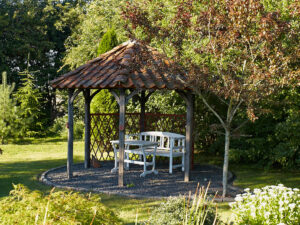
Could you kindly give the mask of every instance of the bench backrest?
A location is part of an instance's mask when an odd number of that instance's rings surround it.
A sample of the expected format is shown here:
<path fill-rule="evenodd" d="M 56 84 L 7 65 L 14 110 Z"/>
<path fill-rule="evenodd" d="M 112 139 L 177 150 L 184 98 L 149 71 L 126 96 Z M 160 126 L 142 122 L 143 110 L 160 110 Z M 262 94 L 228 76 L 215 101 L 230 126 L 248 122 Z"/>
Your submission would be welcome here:
<path fill-rule="evenodd" d="M 148 131 L 146 132 L 141 132 L 140 135 L 140 140 L 143 140 L 157 142 L 159 143 L 158 148 L 162 150 L 164 149 L 166 150 L 170 150 L 171 148 L 175 150 L 177 149 L 179 150 L 185 147 L 185 136 L 183 135 L 174 133 L 157 131 Z"/>

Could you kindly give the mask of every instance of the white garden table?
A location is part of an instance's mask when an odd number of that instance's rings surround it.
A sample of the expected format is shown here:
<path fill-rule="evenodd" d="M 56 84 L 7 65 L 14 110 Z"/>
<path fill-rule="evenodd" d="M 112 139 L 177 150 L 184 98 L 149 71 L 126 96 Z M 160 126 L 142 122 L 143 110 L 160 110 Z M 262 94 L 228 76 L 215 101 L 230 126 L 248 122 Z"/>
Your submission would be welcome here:
<path fill-rule="evenodd" d="M 125 168 L 129 170 L 129 165 L 130 163 L 134 164 L 143 165 L 144 169 L 144 173 L 140 174 L 141 177 L 145 177 L 146 175 L 151 173 L 158 174 L 158 172 L 155 168 L 155 161 L 156 151 L 158 144 L 157 142 L 138 140 L 125 140 L 125 158 L 124 162 L 126 163 Z M 118 156 L 119 148 L 118 150 L 119 140 L 112 140 L 114 141 L 110 141 L 113 147 L 115 156 L 115 163 L 114 168 L 110 171 L 113 172 L 117 172 L 118 168 Z M 138 154 L 140 159 L 142 155 L 143 160 L 133 160 L 129 159 L 129 154 Z M 147 162 L 147 158 L 148 154 L 152 156 L 152 162 Z M 152 166 L 152 170 L 147 170 L 147 166 Z"/>

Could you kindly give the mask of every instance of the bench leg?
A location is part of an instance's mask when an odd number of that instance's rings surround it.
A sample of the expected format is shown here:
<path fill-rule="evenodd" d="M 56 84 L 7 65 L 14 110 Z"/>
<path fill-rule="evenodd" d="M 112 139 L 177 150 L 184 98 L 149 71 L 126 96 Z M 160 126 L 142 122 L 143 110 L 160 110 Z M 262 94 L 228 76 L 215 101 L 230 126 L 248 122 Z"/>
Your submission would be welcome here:
<path fill-rule="evenodd" d="M 118 155 L 117 151 L 114 151 L 115 156 L 115 160 L 114 167 L 111 171 L 113 173 L 117 172 L 118 170 L 118 160 L 117 153 Z"/>
<path fill-rule="evenodd" d="M 172 174 L 173 168 L 173 157 L 170 157 L 169 160 L 169 173 Z"/>
<path fill-rule="evenodd" d="M 144 166 L 143 164 L 144 168 L 144 171 L 146 174 L 147 168 L 146 164 L 147 160 L 146 156 L 144 153 L 143 156 Z"/>
<path fill-rule="evenodd" d="M 155 155 L 153 155 L 152 163 L 153 165 L 152 164 L 152 169 L 153 173 L 157 175 L 158 173 L 157 169 L 156 171 L 155 168 Z"/>
<path fill-rule="evenodd" d="M 182 171 L 184 171 L 184 167 L 185 157 L 184 155 L 186 154 L 183 154 L 182 157 Z"/>
<path fill-rule="evenodd" d="M 125 165 L 126 170 L 129 170 L 129 164 L 128 161 Z M 125 153 L 126 155 L 126 159 L 129 160 L 129 153 Z"/>

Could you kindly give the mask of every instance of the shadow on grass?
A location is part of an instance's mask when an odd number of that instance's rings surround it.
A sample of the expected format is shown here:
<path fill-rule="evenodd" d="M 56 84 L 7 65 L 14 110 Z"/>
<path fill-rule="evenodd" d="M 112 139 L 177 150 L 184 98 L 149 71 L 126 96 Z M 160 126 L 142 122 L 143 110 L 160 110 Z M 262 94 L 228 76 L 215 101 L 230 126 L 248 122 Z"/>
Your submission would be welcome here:
<path fill-rule="evenodd" d="M 39 144 L 48 143 L 66 142 L 67 140 L 67 139 L 57 136 L 53 136 L 55 137 L 39 138 L 29 138 L 19 139 L 15 139 L 11 141 L 12 144 L 21 145 Z"/>
<path fill-rule="evenodd" d="M 37 190 L 43 191 L 47 193 L 52 187 L 45 185 L 38 181 L 39 176 L 45 171 L 52 168 L 61 166 L 66 165 L 66 159 L 54 159 L 52 160 L 26 161 L 27 162 L 0 163 L 0 198 L 8 195 L 12 188 L 12 184 L 16 184 L 21 183 L 28 187 L 30 190 L 34 190 L 39 189 Z M 74 157 L 74 162 L 76 163 L 79 161 L 79 157 Z"/>

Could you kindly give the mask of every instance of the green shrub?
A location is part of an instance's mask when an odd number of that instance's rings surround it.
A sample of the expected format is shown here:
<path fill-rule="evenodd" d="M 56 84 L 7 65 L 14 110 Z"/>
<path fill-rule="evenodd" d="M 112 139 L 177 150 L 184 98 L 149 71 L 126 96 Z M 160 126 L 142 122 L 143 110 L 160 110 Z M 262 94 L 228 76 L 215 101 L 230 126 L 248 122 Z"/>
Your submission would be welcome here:
<path fill-rule="evenodd" d="M 199 193 L 194 195 L 193 199 L 184 197 L 169 197 L 166 202 L 161 203 L 159 207 L 152 211 L 151 215 L 148 222 L 149 224 L 158 225 L 177 225 L 181 224 L 188 225 L 212 225 L 217 223 L 215 222 L 220 222 L 216 214 L 216 210 L 212 207 L 213 200 L 207 200 L 206 196 L 208 190 L 199 189 Z"/>
<path fill-rule="evenodd" d="M 58 191 L 59 192 L 51 192 L 50 195 L 46 196 L 37 191 L 30 192 L 29 190 L 22 185 L 18 184 L 19 185 L 14 185 L 14 189 L 11 191 L 9 196 L 4 198 L 0 202 L 0 210 L 1 214 L 0 219 L 0 224 L 76 224 L 121 224 L 121 223 L 117 216 L 110 210 L 106 208 L 100 203 L 100 199 L 95 195 L 88 194 L 86 195 L 82 195 L 78 193 Z"/>
<path fill-rule="evenodd" d="M 246 193 L 239 195 L 235 198 L 235 202 L 230 204 L 232 208 L 234 217 L 235 224 L 249 224 L 272 225 L 283 224 L 287 225 L 291 225 L 300 224 L 300 193 L 299 189 L 295 188 L 294 189 L 285 187 L 281 184 L 277 186 L 267 186 L 261 189 L 254 189 L 253 194 L 251 193 L 249 189 L 245 189 Z"/>
<path fill-rule="evenodd" d="M 67 116 L 63 116 L 65 117 L 60 117 L 55 119 L 54 123 L 50 130 L 51 133 L 60 135 L 62 138 L 67 139 L 68 137 L 68 129 L 66 126 L 68 120 Z M 83 121 L 79 120 L 74 120 L 73 128 L 74 138 L 74 139 L 81 140 L 84 138 L 84 132 L 85 126 Z"/>
<path fill-rule="evenodd" d="M 114 29 L 109 29 L 103 36 L 99 44 L 97 51 L 97 55 L 103 54 L 104 53 L 112 49 L 118 45 L 118 42 L 116 33 Z"/>

